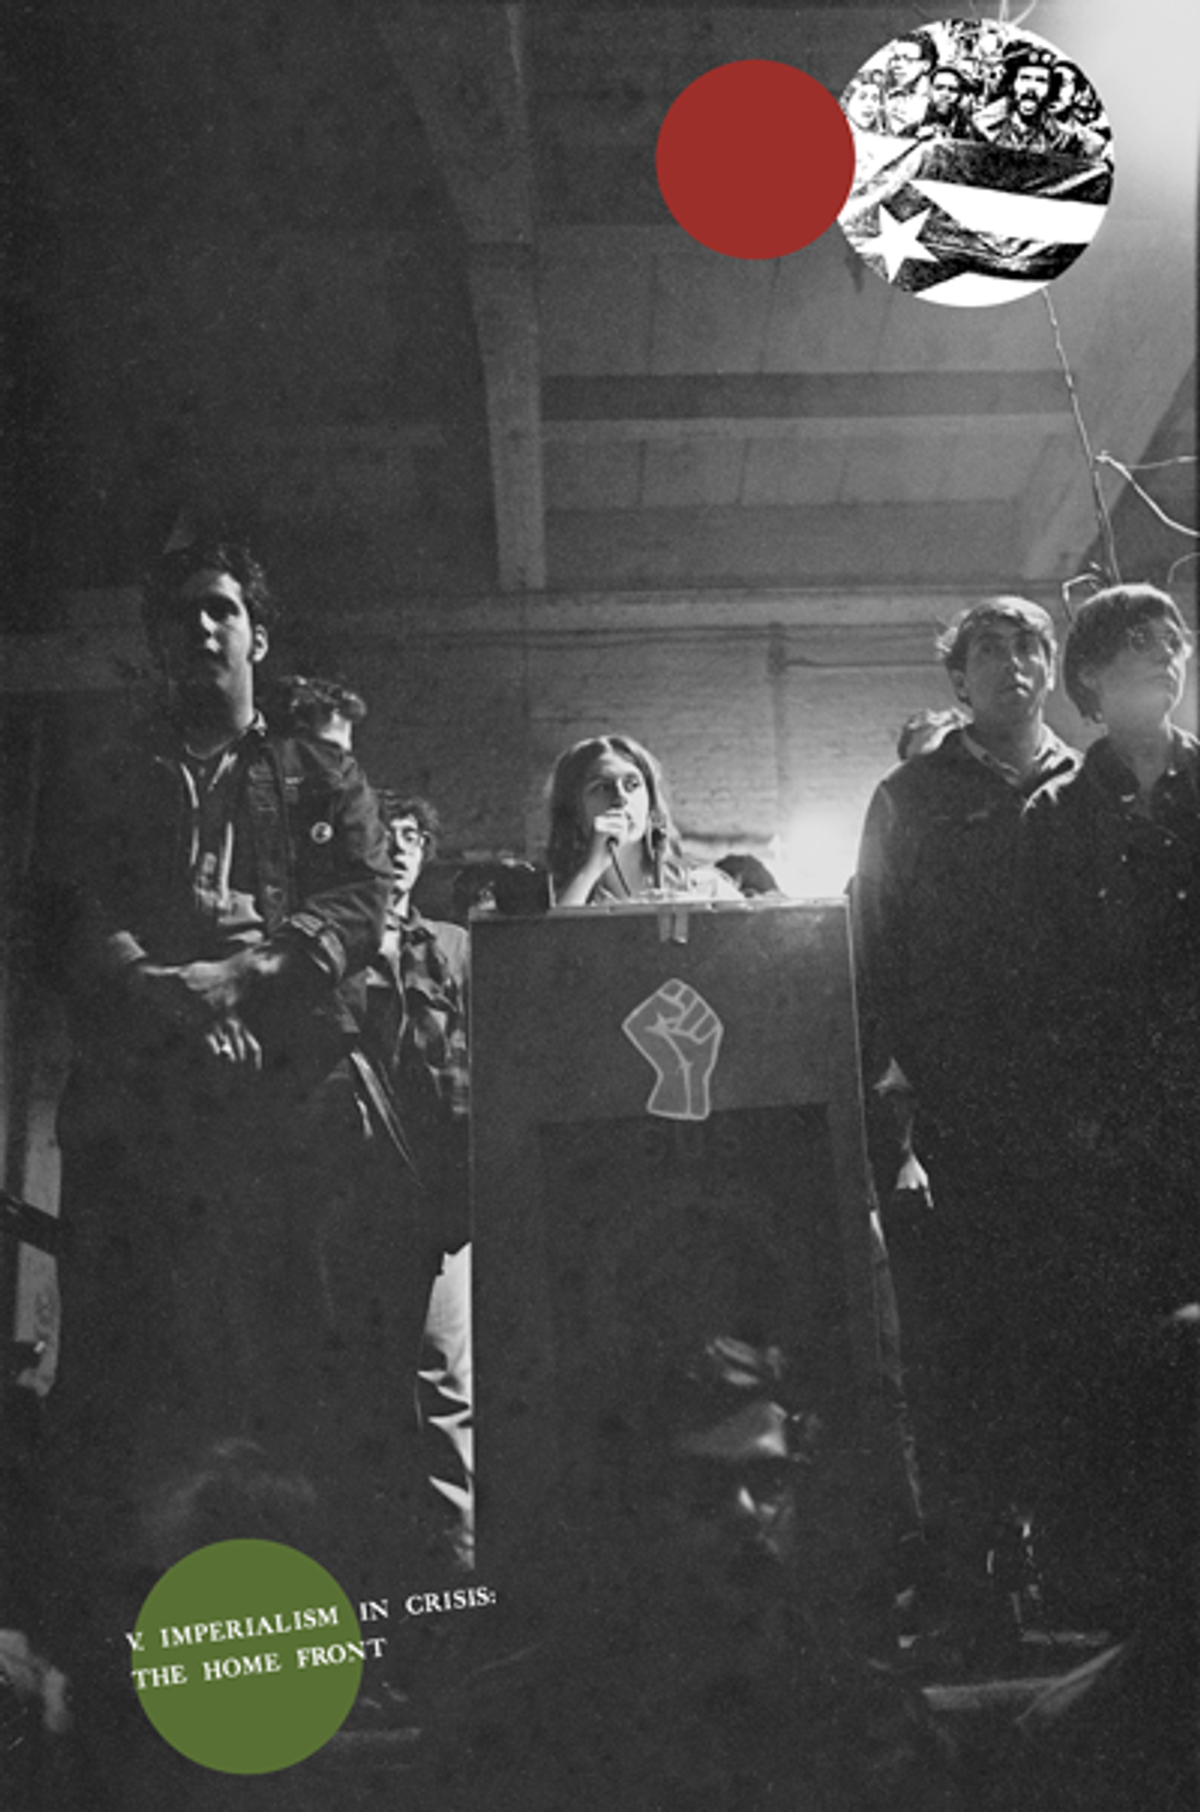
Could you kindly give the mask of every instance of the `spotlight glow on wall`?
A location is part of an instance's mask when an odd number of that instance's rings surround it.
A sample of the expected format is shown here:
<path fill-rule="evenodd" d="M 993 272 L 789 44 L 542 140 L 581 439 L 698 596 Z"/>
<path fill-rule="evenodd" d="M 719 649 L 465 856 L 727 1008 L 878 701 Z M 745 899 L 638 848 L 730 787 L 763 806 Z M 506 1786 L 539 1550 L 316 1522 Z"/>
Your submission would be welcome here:
<path fill-rule="evenodd" d="M 799 808 L 779 836 L 779 853 L 774 866 L 781 888 L 792 897 L 819 898 L 838 897 L 843 893 L 855 867 L 866 801 L 826 805 L 810 805 Z"/>

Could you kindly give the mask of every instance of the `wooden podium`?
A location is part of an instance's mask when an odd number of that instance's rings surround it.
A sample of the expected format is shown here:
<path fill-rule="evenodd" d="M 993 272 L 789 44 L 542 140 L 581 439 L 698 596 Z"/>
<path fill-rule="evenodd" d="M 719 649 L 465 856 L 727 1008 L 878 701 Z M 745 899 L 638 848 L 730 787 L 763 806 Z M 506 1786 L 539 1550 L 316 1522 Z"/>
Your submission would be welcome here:
<path fill-rule="evenodd" d="M 561 1518 L 596 1523 L 620 1513 L 622 1453 L 663 1428 L 663 1405 L 703 1342 L 723 1335 L 785 1352 L 793 1391 L 817 1410 L 842 1470 L 848 1515 L 887 1497 L 896 1441 L 883 1416 L 872 1280 L 870 1209 L 845 904 L 680 903 L 563 910 L 536 919 L 478 915 L 471 923 L 479 1577 L 509 1577 L 555 1540 Z"/>

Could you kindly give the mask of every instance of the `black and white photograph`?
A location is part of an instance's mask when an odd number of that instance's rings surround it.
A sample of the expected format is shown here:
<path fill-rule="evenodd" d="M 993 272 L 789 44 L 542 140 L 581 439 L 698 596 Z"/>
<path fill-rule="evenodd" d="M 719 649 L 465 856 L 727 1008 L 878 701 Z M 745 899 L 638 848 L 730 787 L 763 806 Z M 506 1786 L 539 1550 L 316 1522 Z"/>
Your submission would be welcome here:
<path fill-rule="evenodd" d="M 1113 131 L 1096 91 L 1077 65 L 1044 40 L 1014 25 L 952 20 L 934 22 L 901 34 L 864 63 L 841 98 L 857 142 L 852 191 L 838 219 L 849 241 L 874 271 L 927 301 L 949 306 L 993 306 L 1034 292 L 1068 268 L 1091 242 L 1103 222 L 1114 179 Z"/>
<path fill-rule="evenodd" d="M 881 0 L 10 0 L 0 19 L 0 1313 L 0 1804 L 37 1812 L 1188 1812 L 1197 1803 L 1200 1451 L 1200 750 L 1197 692 L 1196 334 L 1200 20 L 1190 0 L 1005 0 L 953 14 Z M 671 175 L 655 160 L 681 96 Z"/>

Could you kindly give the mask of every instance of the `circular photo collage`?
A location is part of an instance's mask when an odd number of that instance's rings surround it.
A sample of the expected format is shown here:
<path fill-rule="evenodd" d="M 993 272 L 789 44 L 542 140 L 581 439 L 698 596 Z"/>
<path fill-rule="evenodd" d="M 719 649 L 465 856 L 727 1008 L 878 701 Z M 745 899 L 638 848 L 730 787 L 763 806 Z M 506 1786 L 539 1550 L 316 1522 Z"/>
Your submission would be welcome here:
<path fill-rule="evenodd" d="M 847 240 L 873 273 L 929 302 L 964 307 L 996 305 L 1037 291 L 1070 267 L 1092 241 L 1103 219 L 1113 186 L 1112 133 L 1100 97 L 1084 71 L 1043 37 L 997 21 L 948 19 L 923 25 L 893 39 L 863 63 L 840 98 L 855 139 L 855 179 L 838 219 Z"/>

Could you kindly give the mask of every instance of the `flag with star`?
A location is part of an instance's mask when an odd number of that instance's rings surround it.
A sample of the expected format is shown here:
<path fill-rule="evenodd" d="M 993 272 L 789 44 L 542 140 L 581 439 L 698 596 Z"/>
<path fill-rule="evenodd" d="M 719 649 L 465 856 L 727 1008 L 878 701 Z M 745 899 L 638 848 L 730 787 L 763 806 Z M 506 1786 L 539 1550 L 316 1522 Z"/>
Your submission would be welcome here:
<path fill-rule="evenodd" d="M 1073 263 L 1100 228 L 1114 176 L 1110 165 L 1061 152 L 1032 152 L 984 143 L 947 141 L 915 142 L 864 134 L 858 135 L 855 182 L 839 220 L 848 241 L 869 266 L 890 283 L 936 302 L 965 305 L 1006 301 L 1046 284 Z"/>

